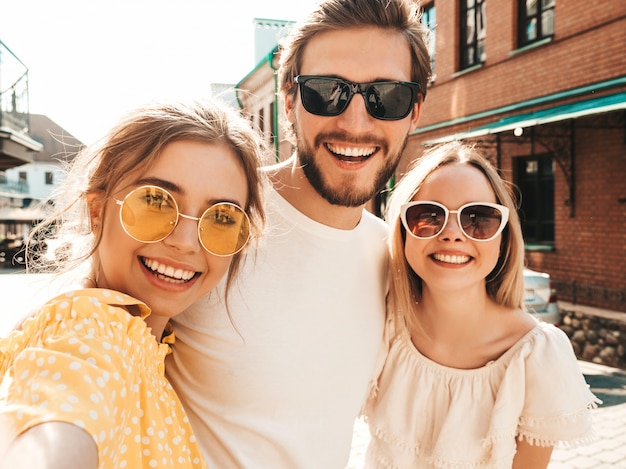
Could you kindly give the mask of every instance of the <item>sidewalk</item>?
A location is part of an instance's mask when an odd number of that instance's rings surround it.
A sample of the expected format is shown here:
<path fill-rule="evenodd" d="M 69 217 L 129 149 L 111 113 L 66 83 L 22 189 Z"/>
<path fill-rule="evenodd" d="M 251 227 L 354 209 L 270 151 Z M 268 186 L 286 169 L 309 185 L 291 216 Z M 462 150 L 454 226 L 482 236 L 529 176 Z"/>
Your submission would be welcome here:
<path fill-rule="evenodd" d="M 593 423 L 597 438 L 591 445 L 575 448 L 556 448 L 548 469 L 585 469 L 626 468 L 626 371 L 585 362 L 579 361 L 580 366 L 593 393 L 604 402 L 603 404 L 593 411 L 594 415 Z"/>
<path fill-rule="evenodd" d="M 597 437 L 595 441 L 588 445 L 575 448 L 556 447 L 554 451 L 548 469 L 587 469 L 626 468 L 626 371 L 594 364 L 587 362 L 579 361 L 580 367 L 587 381 L 595 395 L 603 401 L 602 405 L 593 410 L 594 426 Z M 369 439 L 369 431 L 364 421 L 360 420 L 355 423 L 351 457 L 346 469 L 359 469 L 363 467 L 365 453 Z"/>

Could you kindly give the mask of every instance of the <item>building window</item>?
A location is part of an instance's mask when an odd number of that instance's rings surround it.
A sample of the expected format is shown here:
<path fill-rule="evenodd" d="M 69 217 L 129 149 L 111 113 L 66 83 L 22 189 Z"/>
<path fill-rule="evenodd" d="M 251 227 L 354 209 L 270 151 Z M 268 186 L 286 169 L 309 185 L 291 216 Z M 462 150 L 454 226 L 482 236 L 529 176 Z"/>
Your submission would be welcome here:
<path fill-rule="evenodd" d="M 548 156 L 518 157 L 516 164 L 515 179 L 520 191 L 521 202 L 520 215 L 524 237 L 526 244 L 533 244 L 554 245 L 554 160 Z"/>
<path fill-rule="evenodd" d="M 431 63 L 431 68 L 432 76 L 435 77 L 435 51 L 436 37 L 435 33 L 436 21 L 436 15 L 434 3 L 432 3 L 423 7 L 422 16 L 422 22 L 428 29 L 430 33 L 429 38 L 428 46 Z"/>
<path fill-rule="evenodd" d="M 28 178 L 27 177 L 27 172 L 23 171 L 19 171 L 18 174 L 18 179 L 19 183 L 26 183 Z"/>
<path fill-rule="evenodd" d="M 486 32 L 486 15 L 485 8 L 486 0 L 461 0 L 461 5 L 460 12 L 461 16 L 460 21 L 461 28 L 460 43 L 460 68 L 465 69 L 485 62 L 486 58 L 485 46 Z"/>
<path fill-rule="evenodd" d="M 53 185 L 54 183 L 54 181 L 53 172 L 45 172 L 45 184 L 48 185 Z"/>
<path fill-rule="evenodd" d="M 554 20 L 555 0 L 519 0 L 519 18 L 518 31 L 519 37 L 518 41 L 520 47 L 528 45 L 546 38 L 554 36 Z"/>

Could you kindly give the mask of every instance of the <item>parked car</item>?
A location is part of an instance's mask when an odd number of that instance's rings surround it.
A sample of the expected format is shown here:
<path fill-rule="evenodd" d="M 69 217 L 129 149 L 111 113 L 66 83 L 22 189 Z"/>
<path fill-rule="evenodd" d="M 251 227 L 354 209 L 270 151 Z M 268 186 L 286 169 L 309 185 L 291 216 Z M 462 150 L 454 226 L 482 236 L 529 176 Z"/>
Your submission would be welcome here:
<path fill-rule="evenodd" d="M 0 268 L 9 268 L 11 269 L 24 267 L 24 248 L 23 239 L 11 237 L 0 240 Z"/>
<path fill-rule="evenodd" d="M 552 286 L 549 274 L 535 271 L 530 269 L 524 269 L 524 304 L 529 313 L 538 319 L 547 323 L 556 324 L 560 324 L 560 312 L 557 304 L 556 291 Z"/>

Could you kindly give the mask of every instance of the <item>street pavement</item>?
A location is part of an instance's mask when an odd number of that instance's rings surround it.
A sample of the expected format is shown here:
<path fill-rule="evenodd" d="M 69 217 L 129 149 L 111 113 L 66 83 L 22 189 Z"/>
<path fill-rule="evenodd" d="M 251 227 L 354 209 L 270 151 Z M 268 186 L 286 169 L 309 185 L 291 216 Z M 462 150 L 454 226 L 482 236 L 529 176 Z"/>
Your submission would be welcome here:
<path fill-rule="evenodd" d="M 562 447 L 558 446 L 554 449 L 548 469 L 593 469 L 616 468 L 626 469 L 626 370 L 612 368 L 583 361 L 579 361 L 580 367 L 592 391 L 603 403 L 597 408 L 593 410 L 593 424 L 596 435 L 596 439 L 588 445 L 577 447 Z M 355 423 L 352 450 L 350 460 L 346 469 L 362 469 L 365 453 L 370 436 L 367 425 L 360 419 Z"/>
<path fill-rule="evenodd" d="M 555 447 L 548 469 L 583 469 L 626 468 L 626 370 L 611 368 L 579 360 L 580 368 L 595 395 L 604 402 L 593 411 L 594 427 L 597 437 L 593 443 L 579 447 Z M 62 287 L 47 275 L 27 275 L 20 273 L 3 273 L 0 269 L 0 337 L 5 336 L 22 317 L 30 312 L 41 302 L 50 297 Z M 369 436 L 368 427 L 360 420 L 355 423 L 352 450 L 349 464 L 345 469 L 362 469 Z"/>

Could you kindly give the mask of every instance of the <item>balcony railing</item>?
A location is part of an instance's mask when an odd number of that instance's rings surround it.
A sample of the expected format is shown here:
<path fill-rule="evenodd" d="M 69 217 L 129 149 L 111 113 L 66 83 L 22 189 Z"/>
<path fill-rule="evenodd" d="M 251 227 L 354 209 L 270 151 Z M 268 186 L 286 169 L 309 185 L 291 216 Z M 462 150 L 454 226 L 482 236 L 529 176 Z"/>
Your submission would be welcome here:
<path fill-rule="evenodd" d="M 29 194 L 29 186 L 28 182 L 16 181 L 0 181 L 0 196 L 9 197 L 13 194 L 21 196 Z"/>
<path fill-rule="evenodd" d="M 27 132 L 30 126 L 29 117 L 28 69 L 10 49 L 0 40 L 0 126 L 20 133 Z"/>
<path fill-rule="evenodd" d="M 567 281 L 555 279 L 552 282 L 557 291 L 557 295 L 559 299 L 569 301 L 575 304 L 586 304 L 590 306 L 608 307 L 620 311 L 626 312 L 626 289 L 620 288 L 613 288 L 597 285 L 590 285 L 575 281 Z"/>

